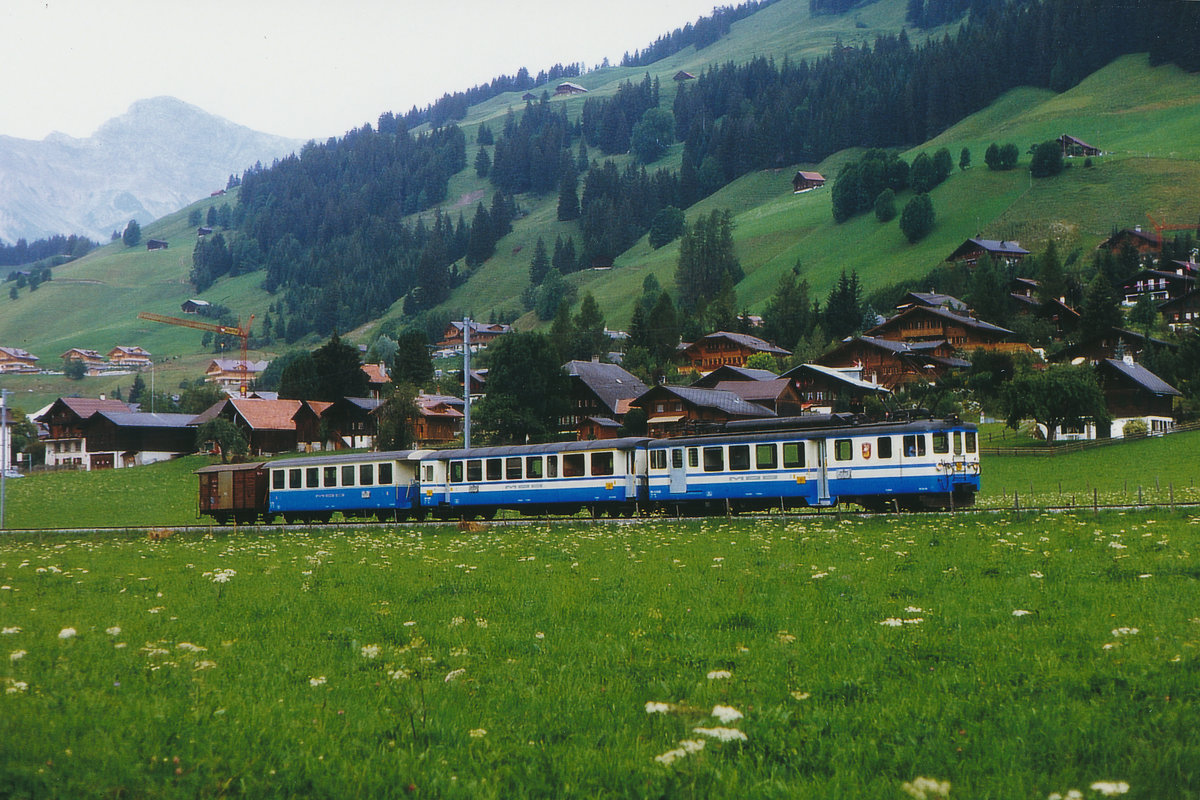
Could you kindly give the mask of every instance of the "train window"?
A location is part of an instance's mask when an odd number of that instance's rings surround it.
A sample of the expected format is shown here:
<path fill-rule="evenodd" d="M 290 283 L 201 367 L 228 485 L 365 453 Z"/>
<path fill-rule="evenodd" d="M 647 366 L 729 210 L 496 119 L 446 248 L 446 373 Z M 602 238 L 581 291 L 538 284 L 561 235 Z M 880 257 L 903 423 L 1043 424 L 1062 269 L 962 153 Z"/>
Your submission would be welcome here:
<path fill-rule="evenodd" d="M 954 455 L 962 455 L 962 436 L 961 432 L 954 432 L 952 436 Z"/>
<path fill-rule="evenodd" d="M 682 469 L 684 465 L 683 456 L 683 449 L 675 449 L 671 451 L 671 463 L 673 469 Z"/>
<path fill-rule="evenodd" d="M 302 471 L 298 468 L 289 469 L 289 488 L 296 489 L 302 488 Z"/>
<path fill-rule="evenodd" d="M 787 442 L 783 444 L 783 462 L 784 468 L 800 468 L 804 467 L 804 442 Z"/>
<path fill-rule="evenodd" d="M 341 468 L 341 485 L 347 487 L 351 487 L 355 485 L 354 476 L 355 478 L 355 470 L 353 465 L 346 465 Z"/>
<path fill-rule="evenodd" d="M 337 473 L 338 471 L 336 466 L 328 466 L 323 469 L 323 486 L 328 488 L 337 486 Z"/>
<path fill-rule="evenodd" d="M 281 490 L 285 488 L 286 482 L 285 470 L 272 470 L 272 489 Z"/>
<path fill-rule="evenodd" d="M 486 479 L 489 481 L 497 481 L 501 480 L 502 472 L 502 459 L 496 458 L 486 460 Z"/>
<path fill-rule="evenodd" d="M 450 483 L 459 483 L 463 482 L 464 472 L 464 466 L 462 461 L 455 461 L 450 463 Z"/>
<path fill-rule="evenodd" d="M 777 449 L 774 443 L 768 444 L 758 444 L 755 449 L 756 457 L 756 467 L 759 469 L 775 469 L 777 466 Z"/>
<path fill-rule="evenodd" d="M 577 477 L 585 475 L 585 456 L 582 452 L 576 454 L 564 454 L 562 458 L 563 464 L 562 473 L 563 477 Z"/>
<path fill-rule="evenodd" d="M 903 437 L 904 447 L 904 457 L 922 457 L 926 455 L 926 443 L 924 435 L 907 435 Z"/>
<path fill-rule="evenodd" d="M 964 434 L 965 438 L 965 449 L 967 453 L 975 453 L 977 450 L 977 432 L 969 431 Z"/>
<path fill-rule="evenodd" d="M 522 459 L 519 457 L 510 457 L 505 459 L 505 476 L 506 480 L 520 480 L 522 477 Z"/>
<path fill-rule="evenodd" d="M 392 483 L 391 472 L 391 463 L 381 465 L 380 478 L 381 483 Z M 432 482 L 434 479 L 434 470 L 433 465 L 423 465 L 423 480 L 426 482 Z"/>
<path fill-rule="evenodd" d="M 891 437 L 879 437 L 877 441 L 876 452 L 876 457 L 880 459 L 891 459 L 893 454 L 893 445 Z"/>
<path fill-rule="evenodd" d="M 936 432 L 932 434 L 932 449 L 935 454 L 947 454 L 949 451 L 949 438 L 947 432 Z"/>
<path fill-rule="evenodd" d="M 546 456 L 546 476 L 549 478 L 558 478 L 558 456 Z"/>
<path fill-rule="evenodd" d="M 541 479 L 543 476 L 543 459 L 540 455 L 533 457 L 527 457 L 525 461 L 526 477 L 529 479 Z"/>
<path fill-rule="evenodd" d="M 729 469 L 732 471 L 745 471 L 750 469 L 750 450 L 749 445 L 737 445 L 729 447 Z"/>
<path fill-rule="evenodd" d="M 316 467 L 311 467 L 305 469 L 305 484 L 306 488 L 319 488 L 320 469 Z"/>
<path fill-rule="evenodd" d="M 650 469 L 666 469 L 667 465 L 667 450 L 652 450 L 650 454 Z"/>
<path fill-rule="evenodd" d="M 393 465 L 390 463 L 383 463 L 378 466 L 378 481 L 379 485 L 389 485 L 393 483 Z M 429 466 L 428 479 L 432 480 L 432 468 Z"/>
<path fill-rule="evenodd" d="M 835 441 L 834 456 L 836 461 L 848 461 L 853 459 L 853 444 L 851 439 L 839 439 Z"/>
<path fill-rule="evenodd" d="M 699 452 L 697 448 L 688 448 L 688 467 L 694 468 L 699 466 Z"/>
<path fill-rule="evenodd" d="M 482 461 L 477 459 L 467 461 L 466 468 L 467 482 L 478 482 L 482 481 Z"/>
<path fill-rule="evenodd" d="M 605 476 L 614 474 L 614 453 L 610 451 L 604 452 L 596 452 L 591 454 L 591 475 L 596 476 Z"/>
<path fill-rule="evenodd" d="M 703 447 L 704 463 L 704 472 L 719 472 L 724 470 L 724 451 L 722 447 Z"/>
<path fill-rule="evenodd" d="M 359 466 L 359 485 L 364 486 L 369 486 L 374 484 L 375 468 L 375 464 L 363 464 Z"/>

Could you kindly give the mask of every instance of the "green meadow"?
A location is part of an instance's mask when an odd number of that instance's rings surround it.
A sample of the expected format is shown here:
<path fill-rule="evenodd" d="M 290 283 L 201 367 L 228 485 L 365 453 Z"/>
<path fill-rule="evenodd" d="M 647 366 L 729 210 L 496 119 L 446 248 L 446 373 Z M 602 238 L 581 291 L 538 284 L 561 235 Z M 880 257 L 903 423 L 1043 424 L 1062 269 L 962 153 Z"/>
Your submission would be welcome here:
<path fill-rule="evenodd" d="M 546 524 L 469 533 L 445 526 L 325 531 L 257 530 L 148 540 L 137 535 L 0 537 L 0 795 L 8 798 L 349 797 L 1045 798 L 1055 795 L 1199 798 L 1200 625 L 1195 617 L 1197 517 L 1187 513 L 1101 514 L 837 517 L 745 522 L 653 520 L 622 525 Z"/>

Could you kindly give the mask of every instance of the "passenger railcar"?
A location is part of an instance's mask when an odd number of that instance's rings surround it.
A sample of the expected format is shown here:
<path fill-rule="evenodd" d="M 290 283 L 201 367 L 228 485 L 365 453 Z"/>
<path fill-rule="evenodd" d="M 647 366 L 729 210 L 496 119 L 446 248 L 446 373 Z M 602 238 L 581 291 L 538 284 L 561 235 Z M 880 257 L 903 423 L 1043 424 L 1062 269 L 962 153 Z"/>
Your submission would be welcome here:
<path fill-rule="evenodd" d="M 288 521 L 328 521 L 335 511 L 349 517 L 375 517 L 381 520 L 400 520 L 412 515 L 420 516 L 421 508 L 418 496 L 417 468 L 419 460 L 430 451 L 417 450 L 314 456 L 279 460 L 266 465 L 269 476 L 269 498 L 268 511 L 272 516 L 280 514 Z"/>
<path fill-rule="evenodd" d="M 976 426 L 958 421 L 927 421 L 741 432 L 650 441 L 649 445 L 648 500 L 652 505 L 691 512 L 723 508 L 733 511 L 771 508 L 820 507 L 853 502 L 872 510 L 950 507 L 971 504 L 980 485 Z"/>
<path fill-rule="evenodd" d="M 646 438 L 632 437 L 608 440 L 563 442 L 550 444 L 490 447 L 439 451 L 426 455 L 421 462 L 421 506 L 439 516 L 481 516 L 490 519 L 499 509 L 511 509 L 528 514 L 573 513 L 586 508 L 596 515 L 602 513 L 632 515 L 645 495 Z"/>

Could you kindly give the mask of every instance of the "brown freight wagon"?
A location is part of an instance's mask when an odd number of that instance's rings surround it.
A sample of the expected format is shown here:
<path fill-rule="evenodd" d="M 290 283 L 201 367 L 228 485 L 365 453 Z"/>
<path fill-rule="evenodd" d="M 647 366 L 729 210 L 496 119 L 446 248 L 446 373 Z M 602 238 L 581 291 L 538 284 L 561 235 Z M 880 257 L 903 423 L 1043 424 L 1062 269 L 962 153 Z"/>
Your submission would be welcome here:
<path fill-rule="evenodd" d="M 199 516 L 210 515 L 222 526 L 233 519 L 240 523 L 253 523 L 261 515 L 266 516 L 268 512 L 268 478 L 264 462 L 237 464 L 221 464 L 204 467 L 195 471 L 199 478 Z"/>

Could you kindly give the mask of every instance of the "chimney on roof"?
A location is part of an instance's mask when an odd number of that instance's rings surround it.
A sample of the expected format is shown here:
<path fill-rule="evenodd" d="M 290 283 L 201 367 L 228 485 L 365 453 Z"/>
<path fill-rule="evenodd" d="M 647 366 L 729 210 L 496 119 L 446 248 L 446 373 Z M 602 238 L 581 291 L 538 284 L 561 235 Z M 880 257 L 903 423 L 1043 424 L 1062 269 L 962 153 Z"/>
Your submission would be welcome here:
<path fill-rule="evenodd" d="M 1140 225 L 1135 225 L 1134 231 L 1138 233 L 1142 233 L 1142 229 Z"/>
<path fill-rule="evenodd" d="M 591 363 L 596 364 L 600 363 L 599 362 L 599 355 L 592 355 L 591 358 Z"/>
<path fill-rule="evenodd" d="M 1122 358 L 1125 364 L 1131 365 L 1131 366 L 1135 364 L 1133 354 L 1129 352 L 1125 352 Z"/>
<path fill-rule="evenodd" d="M 99 400 L 103 401 L 107 399 L 105 393 L 100 393 L 99 396 Z"/>

